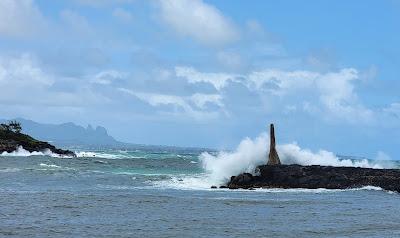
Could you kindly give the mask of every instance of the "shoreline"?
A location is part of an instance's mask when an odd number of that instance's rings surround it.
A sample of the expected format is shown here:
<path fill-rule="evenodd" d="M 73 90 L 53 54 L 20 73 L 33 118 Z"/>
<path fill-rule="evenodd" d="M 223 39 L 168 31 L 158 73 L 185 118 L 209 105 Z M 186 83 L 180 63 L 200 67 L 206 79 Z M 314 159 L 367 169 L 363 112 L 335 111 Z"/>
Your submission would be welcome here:
<path fill-rule="evenodd" d="M 259 174 L 254 176 L 249 173 L 243 173 L 236 176 L 232 176 L 230 181 L 224 186 L 220 186 L 223 188 L 236 189 L 241 188 L 245 189 L 266 188 L 285 188 L 289 189 L 294 188 L 317 189 L 319 188 L 332 189 L 350 189 L 359 188 L 367 186 L 379 187 L 389 191 L 400 192 L 400 169 L 379 169 L 355 167 L 341 167 L 313 165 L 309 166 L 293 165 L 264 165 L 257 167 Z"/>
<path fill-rule="evenodd" d="M 47 142 L 38 140 L 26 134 L 24 134 L 19 131 L 14 131 L 0 128 L 0 155 L 4 152 L 9 153 L 16 151 L 20 148 L 22 148 L 30 153 L 35 152 L 40 152 L 45 153 L 46 151 L 50 151 L 55 154 L 62 156 L 67 156 L 76 157 L 75 153 L 71 151 L 58 148 L 54 146 Z"/>

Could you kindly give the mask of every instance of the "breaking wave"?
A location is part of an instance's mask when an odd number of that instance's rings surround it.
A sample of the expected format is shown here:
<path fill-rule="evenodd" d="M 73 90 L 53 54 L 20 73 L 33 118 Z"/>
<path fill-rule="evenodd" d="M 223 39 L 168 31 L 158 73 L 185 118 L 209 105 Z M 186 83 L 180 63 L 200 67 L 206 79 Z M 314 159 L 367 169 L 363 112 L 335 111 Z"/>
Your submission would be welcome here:
<path fill-rule="evenodd" d="M 214 185 L 218 185 L 228 182 L 231 176 L 245 172 L 254 173 L 256 167 L 266 163 L 267 159 L 267 149 L 269 149 L 269 137 L 264 133 L 254 139 L 246 138 L 240 142 L 240 143 L 234 152 L 219 152 L 218 154 L 214 155 L 207 152 L 202 153 L 199 158 L 202 166 L 207 173 L 211 183 Z M 314 152 L 308 149 L 303 149 L 295 143 L 278 145 L 277 148 L 282 164 L 318 165 L 333 166 L 360 167 L 371 168 L 390 168 L 394 166 L 390 163 L 383 163 L 380 161 L 373 162 L 366 159 L 357 160 L 345 159 L 341 159 L 331 152 L 324 150 L 319 150 L 318 152 Z"/>
<path fill-rule="evenodd" d="M 22 146 L 18 146 L 16 150 L 11 152 L 2 152 L 0 155 L 1 156 L 13 156 L 18 157 L 37 156 L 47 156 L 59 158 L 63 157 L 67 157 L 57 154 L 53 153 L 51 150 L 47 149 L 43 151 L 37 152 L 39 151 L 28 152 L 30 151 L 25 150 Z"/>
<path fill-rule="evenodd" d="M 78 156 L 76 157 L 89 158 L 98 158 L 111 159 L 115 159 L 132 158 L 138 158 L 140 157 L 129 156 L 131 155 L 121 153 L 121 152 L 114 154 L 110 153 L 98 152 L 91 152 L 79 151 L 74 153 Z"/>
<path fill-rule="evenodd" d="M 11 152 L 1 152 L 0 156 L 9 156 L 18 157 L 39 156 L 48 156 L 58 158 L 64 158 L 68 157 L 69 158 L 71 156 L 61 155 L 57 154 L 48 149 L 41 151 L 36 151 L 30 152 L 26 150 L 21 146 L 18 146 L 16 150 Z M 77 151 L 75 153 L 77 157 L 83 157 L 92 158 L 90 157 L 96 158 L 96 157 L 100 158 L 113 159 L 117 159 L 126 156 L 119 154 L 111 154 L 99 152 L 93 152 Z"/>

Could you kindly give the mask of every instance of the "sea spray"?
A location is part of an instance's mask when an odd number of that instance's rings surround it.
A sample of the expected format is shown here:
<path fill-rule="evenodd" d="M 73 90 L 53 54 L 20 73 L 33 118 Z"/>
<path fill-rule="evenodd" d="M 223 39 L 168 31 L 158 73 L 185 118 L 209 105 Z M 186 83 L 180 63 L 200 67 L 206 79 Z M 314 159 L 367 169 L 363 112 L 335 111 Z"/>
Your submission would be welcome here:
<path fill-rule="evenodd" d="M 246 138 L 242 140 L 234 152 L 219 152 L 216 156 L 206 152 L 201 154 L 199 158 L 202 166 L 207 173 L 207 177 L 212 185 L 220 185 L 229 181 L 230 177 L 245 172 L 254 173 L 257 166 L 267 163 L 267 152 L 269 148 L 269 139 L 266 133 L 263 133 L 255 139 Z M 363 167 L 368 168 L 392 168 L 394 164 L 388 163 L 381 163 L 380 161 L 372 162 L 366 159 L 359 160 L 341 159 L 331 152 L 324 150 L 319 150 L 318 152 L 314 152 L 308 149 L 303 149 L 295 143 L 278 145 L 277 148 L 282 164 L 316 165 L 333 166 Z"/>
<path fill-rule="evenodd" d="M 9 152 L 4 152 L 0 153 L 0 156 L 9 156 L 18 157 L 39 156 L 48 156 L 58 158 L 71 158 L 71 156 L 64 155 L 60 155 L 52 152 L 50 149 L 46 149 L 42 151 L 35 151 L 31 152 L 27 150 L 25 150 L 22 146 L 18 146 L 15 151 Z M 118 153 L 114 154 L 107 153 L 101 152 L 94 152 L 76 151 L 75 154 L 79 157 L 84 157 L 88 158 L 93 157 L 110 159 L 129 158 L 138 158 L 136 157 Z"/>
<path fill-rule="evenodd" d="M 308 149 L 303 149 L 298 146 L 297 143 L 291 143 L 278 146 L 278 150 L 279 154 L 282 158 L 282 163 L 285 164 L 313 165 L 333 166 L 346 167 L 355 167 L 374 168 L 378 169 L 392 167 L 387 164 L 379 163 L 378 161 L 374 162 L 369 161 L 366 159 L 357 160 L 345 159 L 341 159 L 337 157 L 334 153 L 324 150 L 320 150 L 315 153 Z"/>
<path fill-rule="evenodd" d="M 266 162 L 267 149 L 268 139 L 266 134 L 262 134 L 262 135 L 253 140 L 249 138 L 242 140 L 235 151 L 231 152 L 220 152 L 215 156 L 207 152 L 202 153 L 199 158 L 203 167 L 209 175 L 210 182 L 217 184 L 221 184 L 227 182 L 231 176 L 236 175 L 243 172 L 248 172 L 252 173 L 258 165 L 265 164 Z"/>
<path fill-rule="evenodd" d="M 7 152 L 5 151 L 0 154 L 0 156 L 9 156 L 18 157 L 37 156 L 43 156 L 58 157 L 56 158 L 63 157 L 69 157 L 67 156 L 61 155 L 54 153 L 50 150 L 48 149 L 41 151 L 36 151 L 30 152 L 26 150 L 21 146 L 18 146 L 16 150 L 11 152 Z"/>

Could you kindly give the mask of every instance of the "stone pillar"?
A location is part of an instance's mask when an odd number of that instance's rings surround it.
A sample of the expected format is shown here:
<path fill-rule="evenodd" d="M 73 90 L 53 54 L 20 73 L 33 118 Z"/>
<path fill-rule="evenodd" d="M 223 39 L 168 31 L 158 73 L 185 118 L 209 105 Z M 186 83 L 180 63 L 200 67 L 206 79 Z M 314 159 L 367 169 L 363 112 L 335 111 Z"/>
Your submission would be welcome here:
<path fill-rule="evenodd" d="M 281 163 L 277 152 L 275 146 L 276 148 L 275 135 L 274 130 L 274 126 L 272 123 L 270 126 L 270 151 L 269 153 L 267 165 L 280 165 Z"/>

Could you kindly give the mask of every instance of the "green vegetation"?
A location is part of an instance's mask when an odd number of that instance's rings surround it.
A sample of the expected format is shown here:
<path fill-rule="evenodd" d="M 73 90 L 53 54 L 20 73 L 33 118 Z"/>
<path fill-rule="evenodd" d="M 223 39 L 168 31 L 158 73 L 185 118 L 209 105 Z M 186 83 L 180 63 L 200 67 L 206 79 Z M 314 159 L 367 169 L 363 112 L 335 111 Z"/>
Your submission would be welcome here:
<path fill-rule="evenodd" d="M 14 120 L 12 121 L 7 122 L 9 123 L 4 123 L 0 124 L 0 139 L 7 140 L 19 141 L 23 141 L 25 145 L 35 146 L 38 142 L 39 144 L 41 142 L 25 134 L 21 133 L 22 128 L 20 123 Z"/>
<path fill-rule="evenodd" d="M 0 126 L 0 130 L 8 132 L 20 133 L 22 129 L 21 124 L 18 122 L 14 120 L 13 120 L 6 123 L 1 123 Z"/>
<path fill-rule="evenodd" d="M 15 122 L 10 122 L 7 124 L 0 124 L 0 140 L 9 140 L 19 142 L 25 142 L 22 144 L 32 147 L 36 146 L 36 145 L 41 142 L 33 138 L 28 135 L 21 133 L 21 128 L 20 124 L 14 121 Z"/>
<path fill-rule="evenodd" d="M 10 152 L 15 151 L 20 145 L 26 150 L 30 152 L 37 151 L 43 151 L 48 149 L 54 153 L 62 155 L 72 156 L 76 156 L 74 152 L 67 150 L 59 149 L 52 145 L 47 142 L 37 140 L 28 135 L 21 133 L 22 129 L 21 124 L 14 120 L 7 123 L 0 124 L 0 153 L 5 152 L 3 151 Z"/>

